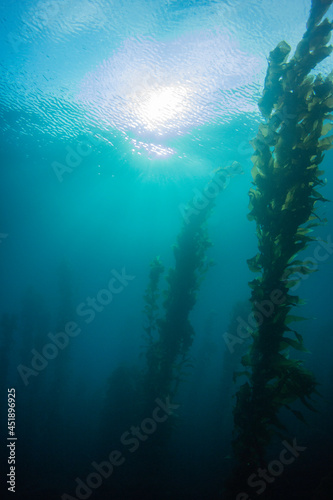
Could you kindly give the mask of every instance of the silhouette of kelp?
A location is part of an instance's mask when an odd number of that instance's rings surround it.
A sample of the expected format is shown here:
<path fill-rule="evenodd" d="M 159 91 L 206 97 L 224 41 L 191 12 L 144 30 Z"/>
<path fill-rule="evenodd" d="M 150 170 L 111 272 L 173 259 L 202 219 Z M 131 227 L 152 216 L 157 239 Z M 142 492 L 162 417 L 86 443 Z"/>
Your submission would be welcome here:
<path fill-rule="evenodd" d="M 194 210 L 189 203 L 188 213 L 185 209 L 183 225 L 173 249 L 175 261 L 175 266 L 169 269 L 167 276 L 167 289 L 164 293 L 163 305 L 159 308 L 159 300 L 158 283 L 164 269 L 158 257 L 151 264 L 149 283 L 145 293 L 145 312 L 147 319 L 147 325 L 145 329 L 148 341 L 147 357 L 147 368 L 145 380 L 145 393 L 150 405 L 156 397 L 175 396 L 181 377 L 181 371 L 188 361 L 188 353 L 194 339 L 194 331 L 190 321 L 189 316 L 196 302 L 198 291 L 208 269 L 213 263 L 206 258 L 206 252 L 212 244 L 208 236 L 207 227 L 207 220 L 215 204 L 216 197 L 225 187 L 227 178 L 234 175 L 234 171 L 239 174 L 242 167 L 235 161 L 231 166 L 217 170 L 205 190 L 206 193 L 215 193 L 205 196 L 200 209 Z"/>

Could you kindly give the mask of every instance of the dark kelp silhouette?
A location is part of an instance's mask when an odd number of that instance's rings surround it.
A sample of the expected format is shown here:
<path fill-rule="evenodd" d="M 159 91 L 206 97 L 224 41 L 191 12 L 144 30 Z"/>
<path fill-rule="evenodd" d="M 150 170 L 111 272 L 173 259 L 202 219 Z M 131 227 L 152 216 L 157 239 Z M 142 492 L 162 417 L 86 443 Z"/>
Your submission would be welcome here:
<path fill-rule="evenodd" d="M 229 485 L 232 499 L 248 488 L 247 481 L 249 475 L 265 463 L 265 452 L 274 434 L 287 430 L 279 418 L 279 411 L 283 408 L 291 410 L 298 419 L 304 420 L 302 413 L 293 409 L 290 405 L 299 399 L 308 409 L 314 409 L 309 399 L 316 391 L 316 383 L 314 375 L 303 367 L 301 360 L 289 358 L 289 348 L 304 351 L 303 338 L 289 325 L 302 318 L 289 314 L 292 307 L 302 303 L 299 297 L 291 293 L 291 289 L 303 275 L 313 272 L 308 263 L 295 257 L 315 239 L 310 235 L 312 228 L 321 222 L 315 211 L 317 201 L 326 201 L 316 189 L 324 183 L 320 178 L 323 172 L 318 168 L 324 157 L 324 151 L 332 148 L 333 136 L 326 136 L 332 128 L 330 112 L 333 108 L 333 87 L 332 74 L 327 77 L 309 75 L 310 71 L 332 52 L 332 47 L 328 45 L 333 24 L 327 19 L 320 21 L 333 1 L 315 0 L 312 5 L 306 31 L 292 58 L 287 61 L 291 49 L 286 42 L 281 42 L 270 54 L 263 95 L 259 102 L 259 107 L 265 120 L 259 127 L 257 137 L 251 142 L 254 148 L 252 176 L 254 185 L 250 190 L 249 220 L 256 220 L 259 253 L 247 262 L 251 270 L 260 274 L 250 284 L 253 313 L 258 320 L 249 353 L 243 357 L 242 362 L 247 372 L 248 381 L 243 384 L 237 394 L 234 412 L 235 435 L 233 444 L 238 467 Z M 258 304 L 265 308 L 265 314 L 258 315 Z"/>
<path fill-rule="evenodd" d="M 208 269 L 212 263 L 206 256 L 206 252 L 212 244 L 208 236 L 207 227 L 207 220 L 215 204 L 216 196 L 225 189 L 228 178 L 240 172 L 234 172 L 236 166 L 241 166 L 235 161 L 231 166 L 217 169 L 203 193 L 204 201 L 199 208 L 194 210 L 190 202 L 188 206 L 188 211 L 184 211 L 184 222 L 176 243 L 173 249 L 175 262 L 175 266 L 169 269 L 167 276 L 167 289 L 164 293 L 164 299 L 161 313 L 158 306 L 159 300 L 158 283 L 164 269 L 158 257 L 151 264 L 149 283 L 145 293 L 145 307 L 144 311 L 147 318 L 147 325 L 145 329 L 148 341 L 148 346 L 146 355 L 147 365 L 145 392 L 147 401 L 151 404 L 156 397 L 175 396 L 179 382 L 179 376 L 186 361 L 194 336 L 194 331 L 189 318 L 190 313 L 195 305 L 198 291 Z"/>
<path fill-rule="evenodd" d="M 144 311 L 147 321 L 145 328 L 147 344 L 146 355 L 146 367 L 143 383 L 143 417 L 149 415 L 156 404 L 156 399 L 177 403 L 176 398 L 177 390 L 186 370 L 191 368 L 189 353 L 195 333 L 190 320 L 190 314 L 196 302 L 199 289 L 207 271 L 212 263 L 206 256 L 207 251 L 212 244 L 208 236 L 207 220 L 215 204 L 216 196 L 225 189 L 228 177 L 234 174 L 234 166 L 231 174 L 229 167 L 217 169 L 203 193 L 203 201 L 199 208 L 193 209 L 193 202 L 183 212 L 184 218 L 182 227 L 173 249 L 175 264 L 168 272 L 166 277 L 167 287 L 163 294 L 160 294 L 158 285 L 165 268 L 158 257 L 151 262 L 149 281 L 144 297 L 145 301 Z M 154 434 L 150 437 L 149 446 L 145 447 L 145 455 L 141 460 L 143 467 L 143 475 L 154 471 L 155 479 L 159 474 L 166 456 L 166 447 L 177 419 L 176 414 L 170 414 L 168 420 L 159 426 Z M 156 488 L 156 495 L 164 479 L 160 475 Z M 149 484 L 147 477 L 144 483 Z"/>

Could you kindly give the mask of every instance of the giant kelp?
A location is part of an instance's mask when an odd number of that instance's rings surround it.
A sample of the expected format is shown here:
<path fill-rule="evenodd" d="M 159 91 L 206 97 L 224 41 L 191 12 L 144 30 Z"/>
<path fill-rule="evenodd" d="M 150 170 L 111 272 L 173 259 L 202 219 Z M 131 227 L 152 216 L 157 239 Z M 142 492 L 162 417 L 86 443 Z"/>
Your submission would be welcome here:
<path fill-rule="evenodd" d="M 265 450 L 276 432 L 284 432 L 285 428 L 279 417 L 280 408 L 287 408 L 303 421 L 303 415 L 291 407 L 292 403 L 299 399 L 307 408 L 314 409 L 310 398 L 316 391 L 315 375 L 305 369 L 300 360 L 289 357 L 289 347 L 304 351 L 302 336 L 289 325 L 300 318 L 290 314 L 292 307 L 303 302 L 291 291 L 303 275 L 314 272 L 308 261 L 297 258 L 297 254 L 304 249 L 315 239 L 310 233 L 321 221 L 315 213 L 317 202 L 326 200 L 316 189 L 323 183 L 319 166 L 323 159 L 325 150 L 332 149 L 333 135 L 327 136 L 332 128 L 330 112 L 333 108 L 333 87 L 332 74 L 327 77 L 310 75 L 311 70 L 332 52 L 332 47 L 328 45 L 333 24 L 328 20 L 320 21 L 333 1 L 312 1 L 312 6 L 306 32 L 297 47 L 294 56 L 288 61 L 290 46 L 282 41 L 270 54 L 264 90 L 258 105 L 264 118 L 252 143 L 254 148 L 252 176 L 254 185 L 250 190 L 250 207 L 249 219 L 256 222 L 259 251 L 256 256 L 248 261 L 250 269 L 260 275 L 250 282 L 253 314 L 257 321 L 250 352 L 242 359 L 248 373 L 248 381 L 242 385 L 237 394 L 234 416 L 235 430 L 234 449 L 244 481 L 253 468 L 265 464 Z M 238 474 L 238 485 L 236 489 L 240 490 Z"/>
<path fill-rule="evenodd" d="M 200 286 L 211 263 L 207 257 L 207 251 L 211 245 L 207 228 L 207 221 L 219 192 L 225 188 L 227 176 L 232 175 L 225 169 L 218 169 L 212 179 L 200 195 L 200 205 L 193 199 L 183 211 L 183 224 L 173 249 L 175 265 L 166 273 L 166 289 L 162 294 L 159 290 L 159 282 L 165 270 L 159 258 L 153 260 L 150 267 L 149 280 L 144 296 L 145 304 L 144 311 L 146 318 L 145 330 L 147 343 L 146 352 L 146 366 L 143 378 L 142 397 L 142 418 L 148 416 L 159 400 L 176 403 L 175 397 L 180 382 L 184 374 L 184 368 L 190 364 L 189 351 L 194 339 L 194 330 L 190 320 L 190 314 L 196 302 Z M 159 425 L 140 456 L 139 472 L 138 476 L 145 485 L 145 497 L 157 498 L 160 494 L 161 486 L 163 482 L 163 463 L 166 458 L 166 446 L 177 418 L 171 413 L 165 423 Z"/>
<path fill-rule="evenodd" d="M 216 197 L 227 187 L 230 178 L 243 172 L 241 165 L 236 161 L 224 168 L 218 168 L 213 174 L 211 179 L 199 195 L 196 195 L 186 207 L 181 207 L 183 218 L 183 224 L 176 243 L 173 248 L 175 263 L 174 267 L 170 268 L 166 277 L 167 285 L 162 306 L 159 311 L 159 298 L 158 283 L 164 269 L 158 257 L 151 264 L 149 283 L 144 296 L 145 302 L 144 310 L 147 320 L 147 324 L 145 328 L 148 340 L 148 346 L 146 355 L 147 365 L 145 392 L 148 399 L 157 397 L 172 396 L 176 393 L 182 368 L 186 364 L 188 352 L 192 344 L 194 336 L 194 331 L 189 318 L 190 313 L 195 305 L 198 291 L 205 274 L 211 263 L 206 256 L 207 251 L 211 244 L 207 230 L 207 220 L 215 204 Z"/>
<path fill-rule="evenodd" d="M 189 219 L 183 222 L 183 226 L 173 250 L 175 261 L 175 266 L 169 269 L 167 276 L 167 289 L 164 293 L 163 312 L 156 316 L 157 308 L 157 287 L 159 278 L 163 271 L 163 266 L 157 257 L 151 264 L 149 284 L 145 294 L 145 311 L 148 323 L 145 329 L 149 340 L 146 356 L 147 362 L 147 371 L 145 379 L 145 391 L 146 397 L 150 403 L 157 397 L 173 396 L 175 393 L 181 367 L 185 364 L 188 351 L 193 341 L 194 331 L 190 321 L 189 315 L 195 304 L 198 290 L 201 282 L 209 266 L 209 262 L 206 257 L 206 253 L 211 244 L 208 236 L 206 223 L 215 201 L 207 198 L 207 204 Z"/>

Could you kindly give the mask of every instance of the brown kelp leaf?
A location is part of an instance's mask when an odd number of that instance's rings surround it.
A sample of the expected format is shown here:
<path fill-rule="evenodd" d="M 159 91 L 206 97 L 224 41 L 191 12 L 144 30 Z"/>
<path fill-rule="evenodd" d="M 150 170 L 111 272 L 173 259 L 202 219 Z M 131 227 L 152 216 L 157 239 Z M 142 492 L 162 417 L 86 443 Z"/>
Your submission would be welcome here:
<path fill-rule="evenodd" d="M 246 377 L 250 378 L 250 373 L 247 371 L 235 371 L 233 374 L 233 382 L 235 383 L 239 377 L 244 376 L 248 376 Z"/>
<path fill-rule="evenodd" d="M 330 136 L 320 140 L 318 143 L 319 144 L 318 149 L 320 151 L 328 150 L 332 149 L 333 145 L 333 135 Z"/>
<path fill-rule="evenodd" d="M 293 322 L 303 321 L 308 319 L 310 318 L 305 318 L 301 316 L 292 315 L 288 315 L 286 318 L 286 319 L 285 323 L 288 324 L 292 322 Z"/>
<path fill-rule="evenodd" d="M 296 418 L 306 424 L 307 424 L 307 423 L 302 413 L 298 410 L 294 410 L 290 408 L 290 411 L 294 414 Z"/>
<path fill-rule="evenodd" d="M 328 201 L 329 201 L 329 200 L 325 198 L 317 191 L 313 189 L 312 190 L 311 195 L 317 199 L 315 200 L 325 201 L 323 202 Z"/>
<path fill-rule="evenodd" d="M 261 253 L 259 253 L 254 257 L 252 258 L 247 260 L 248 268 L 249 266 L 250 271 L 255 272 L 260 272 L 261 270 L 261 266 L 259 262 Z"/>
<path fill-rule="evenodd" d="M 307 33 L 308 32 L 312 29 L 318 24 L 329 8 L 331 3 L 332 3 L 331 0 L 312 0 L 311 4 L 311 8 L 309 18 L 306 25 L 307 29 Z"/>
<path fill-rule="evenodd" d="M 321 135 L 324 136 L 330 132 L 333 128 L 333 123 L 326 123 L 322 126 Z"/>
<path fill-rule="evenodd" d="M 304 352 L 309 352 L 305 347 L 302 342 L 297 341 L 289 338 L 288 337 L 284 337 L 281 343 L 282 344 L 287 344 L 287 345 L 292 347 L 297 350 Z"/>

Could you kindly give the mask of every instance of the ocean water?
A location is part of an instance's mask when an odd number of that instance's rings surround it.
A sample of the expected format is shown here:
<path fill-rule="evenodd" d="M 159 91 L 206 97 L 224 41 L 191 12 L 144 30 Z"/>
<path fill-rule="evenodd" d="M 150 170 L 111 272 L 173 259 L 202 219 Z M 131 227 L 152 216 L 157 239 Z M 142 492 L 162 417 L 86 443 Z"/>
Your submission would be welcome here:
<path fill-rule="evenodd" d="M 253 148 L 250 143 L 263 119 L 257 106 L 264 88 L 269 53 L 284 39 L 294 51 L 305 31 L 311 0 L 214 0 L 210 1 L 136 0 L 8 0 L 0 4 L 0 136 L 1 152 L 0 243 L 1 289 L 0 294 L 1 476 L 3 498 L 44 500 L 101 499 L 208 500 L 228 498 L 225 488 L 236 462 L 232 449 L 234 397 L 244 379 L 233 380 L 233 372 L 242 370 L 240 361 L 252 341 L 247 334 L 231 347 L 226 334 L 234 331 L 236 318 L 249 318 L 252 273 L 246 262 L 259 251 L 255 222 L 248 220 Z M 267 450 L 268 478 L 256 477 L 259 482 L 234 496 L 235 500 L 263 498 L 320 500 L 333 498 L 332 412 L 333 368 L 332 289 L 333 267 L 333 210 L 330 201 L 316 205 L 316 213 L 325 223 L 313 229 L 315 240 L 303 251 L 302 258 L 312 259 L 316 272 L 301 279 L 297 292 L 306 303 L 291 312 L 309 319 L 295 324 L 309 352 L 291 351 L 290 357 L 302 360 L 320 384 L 313 403 L 317 411 L 303 410 L 307 425 L 286 412 L 281 417 L 287 428 L 285 438 L 275 433 Z M 185 270 L 196 254 L 190 241 L 176 239 L 207 206 L 208 199 L 216 204 L 206 221 L 206 233 L 200 233 L 204 243 L 210 240 L 202 258 L 214 261 L 198 284 L 191 289 Z M 189 341 L 172 361 L 172 374 L 162 370 L 165 323 L 171 339 L 185 323 Z M 164 267 L 155 310 L 147 315 L 151 263 L 157 256 Z M 325 184 L 318 189 L 325 198 L 333 199 L 332 149 L 321 163 Z M 332 55 L 315 67 L 314 75 L 332 72 Z M 289 464 L 279 460 L 287 442 L 298 444 L 300 451 L 288 452 Z M 215 172 L 222 172 L 222 184 L 209 191 Z M 167 270 L 177 265 L 176 286 Z M 326 241 L 325 254 L 318 252 L 318 241 Z M 177 243 L 185 255 L 176 261 Z M 332 21 L 332 6 L 325 15 Z"/>

